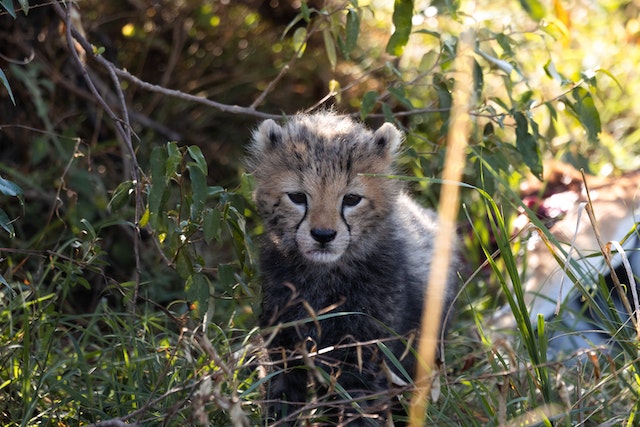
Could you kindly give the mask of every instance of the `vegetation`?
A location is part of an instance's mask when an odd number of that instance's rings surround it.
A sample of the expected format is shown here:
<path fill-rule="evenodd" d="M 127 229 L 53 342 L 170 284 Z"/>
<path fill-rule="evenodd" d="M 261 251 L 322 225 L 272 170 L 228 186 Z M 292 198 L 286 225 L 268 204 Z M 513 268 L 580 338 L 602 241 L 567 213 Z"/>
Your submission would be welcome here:
<path fill-rule="evenodd" d="M 637 65 L 640 61 L 638 5 L 634 2 L 553 0 L 451 1 L 269 1 L 118 1 L 0 0 L 0 385 L 0 422 L 4 425 L 260 425 L 259 331 L 254 327 L 259 298 L 254 243 L 262 230 L 251 205 L 251 177 L 242 173 L 242 148 L 257 120 L 325 106 L 352 113 L 374 125 L 386 119 L 404 130 L 407 140 L 403 162 L 410 184 L 426 205 L 436 206 L 449 126 L 454 83 L 459 79 L 454 63 L 463 32 L 474 39 L 470 116 L 472 123 L 463 178 L 460 244 L 465 256 L 461 290 L 445 347 L 444 362 L 433 384 L 426 422 L 430 425 L 634 425 L 640 410 L 640 365 L 633 325 L 609 323 L 619 348 L 610 352 L 600 349 L 559 360 L 546 360 L 546 337 L 557 324 L 531 325 L 521 309 L 521 245 L 511 236 L 510 223 L 522 206 L 517 185 L 527 174 L 541 176 L 545 159 L 560 159 L 593 173 L 614 175 L 640 166 L 640 143 Z M 519 326 L 509 341 L 491 334 L 486 322 L 497 306 L 511 304 Z"/>

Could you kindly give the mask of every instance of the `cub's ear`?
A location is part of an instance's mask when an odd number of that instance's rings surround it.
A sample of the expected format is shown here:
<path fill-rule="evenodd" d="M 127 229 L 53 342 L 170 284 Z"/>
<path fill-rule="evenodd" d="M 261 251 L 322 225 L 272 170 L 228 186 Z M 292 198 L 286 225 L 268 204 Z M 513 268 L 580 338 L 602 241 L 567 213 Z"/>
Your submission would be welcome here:
<path fill-rule="evenodd" d="M 393 124 L 386 122 L 374 133 L 374 145 L 379 152 L 384 155 L 389 155 L 390 157 L 394 157 L 398 151 L 402 141 L 402 134 Z"/>
<path fill-rule="evenodd" d="M 274 120 L 268 119 L 261 123 L 257 129 L 253 133 L 251 151 L 258 152 L 264 152 L 273 149 L 282 144 L 283 138 L 283 129 Z"/>

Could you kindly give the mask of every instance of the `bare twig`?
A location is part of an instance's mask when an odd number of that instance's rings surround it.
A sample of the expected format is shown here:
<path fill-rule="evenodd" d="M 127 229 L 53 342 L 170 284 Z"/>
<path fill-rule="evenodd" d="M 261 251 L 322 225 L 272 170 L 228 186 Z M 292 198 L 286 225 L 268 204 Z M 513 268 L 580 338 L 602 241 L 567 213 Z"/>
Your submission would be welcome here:
<path fill-rule="evenodd" d="M 178 17 L 178 22 L 173 22 L 173 28 L 171 50 L 163 73 L 160 79 L 160 85 L 165 86 L 168 84 L 178 62 L 186 40 L 184 27 L 185 23 L 184 19 Z M 150 115 L 153 112 L 163 99 L 162 94 L 156 94 L 145 107 L 144 111 L 146 115 Z"/>
<path fill-rule="evenodd" d="M 171 97 L 208 106 L 226 113 L 247 115 L 262 119 L 281 119 L 283 114 L 272 114 L 255 110 L 273 90 L 279 81 L 288 71 L 297 59 L 299 52 L 295 52 L 291 59 L 280 71 L 276 77 L 249 107 L 225 104 L 199 96 L 190 94 L 177 90 L 171 89 L 144 81 L 125 70 L 119 68 L 101 55 L 94 52 L 92 46 L 79 31 L 70 24 L 69 29 L 75 41 L 85 50 L 87 57 L 97 62 L 117 76 L 145 90 Z M 450 109 L 427 108 L 395 113 L 394 116 L 405 116 L 446 111 Z M 63 20 L 66 14 L 58 4 L 54 2 L 54 7 Z M 307 39 L 319 30 L 318 28 L 314 28 L 307 34 Z M 108 112 L 114 113 L 105 105 Z M 381 97 L 389 95 L 385 92 Z M 345 88 L 352 87 L 353 83 Z M 369 115 L 373 118 L 378 115 Z M 115 89 L 122 92 L 119 87 Z"/>
<path fill-rule="evenodd" d="M 135 267 L 134 278 L 136 284 L 132 301 L 132 309 L 135 309 L 140 280 L 139 230 L 138 226 L 143 207 L 142 192 L 142 184 L 140 178 L 140 172 L 132 142 L 132 135 L 127 108 L 123 93 L 115 71 L 116 67 L 110 61 L 103 61 L 102 65 L 106 68 L 112 80 L 120 105 L 122 117 L 118 117 L 98 91 L 83 60 L 79 56 L 76 44 L 80 45 L 86 55 L 90 56 L 94 53 L 91 45 L 87 42 L 82 33 L 74 25 L 71 12 L 73 5 L 69 3 L 65 11 L 59 3 L 55 2 L 51 5 L 65 24 L 65 33 L 69 51 L 92 94 L 113 121 L 117 134 L 121 140 L 129 157 L 129 161 L 125 163 L 125 167 L 129 169 L 129 175 L 134 183 L 136 203 L 134 221 L 136 232 L 133 240 L 134 246 Z"/>
<path fill-rule="evenodd" d="M 169 89 L 159 85 L 152 84 L 142 80 L 128 72 L 115 66 L 114 64 L 99 54 L 95 53 L 92 46 L 81 33 L 74 26 L 70 20 L 70 14 L 66 11 L 57 2 L 53 2 L 53 7 L 56 12 L 65 23 L 68 41 L 76 41 L 84 50 L 88 58 L 92 59 L 117 76 L 126 80 L 145 90 L 188 101 L 203 104 L 217 109 L 223 112 L 238 114 L 244 114 L 254 116 L 260 118 L 271 118 L 276 119 L 282 117 L 279 115 L 264 113 L 257 111 L 252 107 L 245 107 L 224 104 L 198 96 L 185 93 L 177 90 Z M 122 126 L 121 121 L 104 101 L 93 84 L 85 66 L 80 63 L 81 72 L 92 92 L 101 105 L 109 115 L 116 123 L 118 132 L 123 139 L 126 139 L 126 135 Z M 79 60 L 77 53 L 71 43 L 70 48 L 73 56 Z M 119 87 L 115 89 L 122 92 Z"/>
<path fill-rule="evenodd" d="M 60 178 L 60 182 L 57 188 L 56 193 L 55 199 L 51 207 L 47 220 L 45 228 L 49 226 L 53 218 L 54 214 L 57 214 L 58 203 L 60 202 L 60 195 L 66 184 L 65 179 L 74 161 L 79 155 L 79 146 L 82 140 L 77 139 L 72 153 L 70 158 Z M 45 236 L 41 235 L 40 240 Z"/>
<path fill-rule="evenodd" d="M 313 27 L 308 31 L 304 41 L 298 48 L 287 64 L 283 66 L 276 77 L 272 80 L 258 97 L 254 101 L 249 108 L 253 109 L 257 108 L 264 100 L 275 88 L 277 84 L 292 67 L 296 61 L 301 55 L 313 34 L 317 33 L 321 24 L 315 23 Z"/>
<path fill-rule="evenodd" d="M 290 67 L 295 60 L 297 56 L 295 54 L 290 61 L 290 63 L 283 66 L 278 74 L 268 85 L 265 89 L 254 101 L 249 108 L 255 109 L 254 108 L 261 104 L 269 93 L 274 89 L 276 85 L 284 76 L 288 71 Z"/>

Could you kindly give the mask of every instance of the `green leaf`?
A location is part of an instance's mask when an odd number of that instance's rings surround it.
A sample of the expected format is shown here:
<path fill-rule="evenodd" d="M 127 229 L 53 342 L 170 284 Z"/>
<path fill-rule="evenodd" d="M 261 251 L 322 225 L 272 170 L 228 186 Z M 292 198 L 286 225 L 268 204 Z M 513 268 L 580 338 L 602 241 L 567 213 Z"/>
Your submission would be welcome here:
<path fill-rule="evenodd" d="M 15 231 L 12 222 L 8 216 L 4 211 L 5 210 L 0 209 L 0 227 L 2 227 L 8 233 L 10 238 L 14 238 L 15 236 Z"/>
<path fill-rule="evenodd" d="M 76 276 L 74 277 L 75 281 L 70 285 L 74 286 L 79 285 L 83 287 L 85 289 L 89 290 L 91 289 L 91 285 L 84 277 L 80 276 Z"/>
<path fill-rule="evenodd" d="M 518 100 L 518 104 L 524 109 L 526 110 L 530 109 L 533 102 L 532 101 L 534 94 L 533 90 L 528 90 L 523 92 Z"/>
<path fill-rule="evenodd" d="M 0 0 L 0 4 L 15 20 L 16 16 L 15 10 L 13 4 L 13 0 Z"/>
<path fill-rule="evenodd" d="M 493 102 L 494 102 L 499 106 L 505 111 L 510 111 L 510 107 L 507 104 L 502 98 L 498 97 L 490 97 L 489 99 Z"/>
<path fill-rule="evenodd" d="M 458 37 L 449 36 L 441 40 L 442 56 L 441 64 L 446 65 L 445 70 L 449 68 L 457 54 Z"/>
<path fill-rule="evenodd" d="M 4 277 L 0 274 L 0 284 L 2 284 L 4 285 L 13 292 L 13 291 L 8 283 Z"/>
<path fill-rule="evenodd" d="M 504 72 L 511 78 L 511 75 L 516 68 L 508 62 L 494 57 L 490 55 L 479 49 L 476 49 L 476 53 L 500 69 Z"/>
<path fill-rule="evenodd" d="M 441 34 L 435 31 L 423 29 L 415 31 L 415 33 L 420 34 L 424 34 L 429 35 L 437 39 L 439 39 L 441 38 Z"/>
<path fill-rule="evenodd" d="M 94 228 L 88 220 L 84 218 L 83 217 L 80 221 L 80 222 L 84 227 L 86 232 L 90 235 L 91 238 L 95 240 L 97 238 L 97 234 Z"/>
<path fill-rule="evenodd" d="M 193 145 L 186 148 L 190 156 L 196 163 L 198 167 L 202 172 L 205 176 L 208 175 L 208 168 L 207 163 L 201 150 L 198 146 Z"/>
<path fill-rule="evenodd" d="M 557 122 L 557 112 L 552 102 L 545 102 L 544 104 L 547 108 L 551 117 L 555 123 L 556 120 Z"/>
<path fill-rule="evenodd" d="M 409 99 L 405 97 L 405 91 L 403 87 L 389 87 L 388 90 L 392 95 L 406 107 L 410 110 L 414 108 L 412 104 Z"/>
<path fill-rule="evenodd" d="M 236 192 L 247 200 L 252 200 L 253 194 L 255 187 L 255 177 L 252 175 L 247 173 L 243 173 L 240 178 L 240 185 Z M 209 196 L 213 196 L 224 195 L 225 192 L 223 188 L 218 186 L 214 186 L 209 188 Z"/>
<path fill-rule="evenodd" d="M 211 294 L 210 289 L 210 283 L 208 278 L 202 273 L 196 273 L 187 278 L 185 285 L 185 293 L 187 301 L 196 307 L 197 315 L 200 319 L 205 313 L 209 305 L 209 299 Z"/>
<path fill-rule="evenodd" d="M 188 281 L 190 277 L 194 276 L 193 260 L 188 256 L 187 249 L 183 248 L 178 251 L 176 258 L 176 271 L 180 277 Z"/>
<path fill-rule="evenodd" d="M 218 242 L 221 238 L 221 216 L 219 211 L 209 208 L 205 210 L 203 217 L 203 232 L 205 241 L 208 245 L 214 238 Z"/>
<path fill-rule="evenodd" d="M 294 32 L 293 37 L 293 41 L 294 49 L 297 53 L 298 58 L 302 57 L 306 48 L 306 43 L 307 31 L 305 27 L 300 27 Z"/>
<path fill-rule="evenodd" d="M 124 282 L 120 283 L 119 288 L 120 288 L 125 291 L 124 292 L 123 297 L 123 302 L 124 304 L 128 304 L 132 302 L 135 291 L 137 285 L 135 281 L 126 281 L 128 282 Z"/>
<path fill-rule="evenodd" d="M 378 93 L 375 91 L 369 91 L 363 96 L 360 108 L 360 115 L 363 122 L 373 110 L 375 107 L 378 97 Z"/>
<path fill-rule="evenodd" d="M 554 62 L 550 59 L 549 59 L 543 68 L 547 76 L 551 78 L 555 81 L 561 84 L 562 84 L 566 83 L 566 79 L 559 74 L 555 66 Z"/>
<path fill-rule="evenodd" d="M 0 70 L 0 80 L 3 84 L 7 91 L 14 106 L 16 105 L 15 101 L 14 96 L 13 94 L 7 78 L 5 74 L 1 68 Z"/>
<path fill-rule="evenodd" d="M 484 86 L 484 80 L 483 71 L 481 67 L 474 58 L 473 74 L 474 94 L 476 99 L 482 99 L 482 94 Z"/>
<path fill-rule="evenodd" d="M 393 123 L 395 122 L 395 117 L 390 107 L 387 103 L 383 103 L 381 107 L 386 122 Z"/>
<path fill-rule="evenodd" d="M 298 14 L 288 25 L 283 32 L 282 37 L 283 38 L 285 37 L 292 28 L 296 26 L 296 24 L 302 20 L 303 18 L 302 14 Z"/>
<path fill-rule="evenodd" d="M 190 162 L 187 166 L 191 183 L 192 194 L 191 217 L 194 221 L 203 208 L 207 198 L 208 190 L 206 178 L 201 169 L 194 163 Z"/>
<path fill-rule="evenodd" d="M 402 54 L 411 34 L 414 4 L 413 0 L 395 0 L 394 5 L 394 10 L 392 19 L 395 29 L 386 47 L 386 52 L 391 55 L 398 56 L 402 55 Z"/>
<path fill-rule="evenodd" d="M 439 58 L 439 52 L 433 49 L 422 56 L 418 69 L 421 73 L 425 73 L 430 71 L 437 65 Z"/>
<path fill-rule="evenodd" d="M 587 132 L 589 141 L 594 142 L 598 141 L 598 136 L 601 131 L 601 121 L 592 96 L 589 91 L 581 87 L 575 87 L 572 93 L 576 103 L 572 105 L 575 113 L 578 119 Z"/>
<path fill-rule="evenodd" d="M 400 361 L 390 348 L 382 342 L 376 342 L 377 345 L 382 351 L 386 357 L 386 360 L 390 362 L 395 369 L 402 374 L 402 379 L 408 382 L 412 382 L 412 377 L 407 371 Z"/>
<path fill-rule="evenodd" d="M 162 209 L 163 203 L 166 199 L 167 193 L 167 183 L 163 180 L 157 180 L 151 185 L 151 189 L 149 193 L 148 205 L 149 215 L 149 223 L 153 229 L 157 229 L 159 219 L 162 214 Z"/>
<path fill-rule="evenodd" d="M 214 197 L 219 195 L 222 193 L 224 193 L 224 188 L 220 186 L 212 186 L 208 188 L 208 196 L 210 197 Z M 248 174 L 243 174 L 246 175 Z"/>
<path fill-rule="evenodd" d="M 169 163 L 167 152 L 164 147 L 155 147 L 152 151 L 150 156 L 151 182 L 148 198 L 149 222 L 152 228 L 156 229 L 161 211 L 162 201 L 167 190 L 168 178 L 165 176 L 167 172 L 167 166 Z M 173 169 L 173 162 L 171 165 L 170 174 Z M 167 148 L 171 145 L 167 144 Z"/>
<path fill-rule="evenodd" d="M 219 264 L 218 268 L 218 272 L 220 283 L 226 288 L 230 288 L 235 285 L 237 281 L 234 274 L 233 265 L 231 264 Z"/>
<path fill-rule="evenodd" d="M 536 139 L 529 131 L 529 123 L 524 114 L 520 112 L 516 112 L 514 116 L 516 123 L 516 146 L 517 150 L 522 156 L 525 163 L 531 171 L 538 179 L 542 179 L 543 166 L 539 148 Z"/>
<path fill-rule="evenodd" d="M 452 103 L 452 97 L 448 87 L 445 81 L 443 80 L 441 75 L 436 75 L 434 78 L 434 83 L 438 97 L 439 101 L 439 108 L 443 110 L 440 113 L 442 119 L 445 123 L 448 122 L 451 107 Z"/>
<path fill-rule="evenodd" d="M 108 204 L 107 208 L 113 211 L 117 211 L 122 208 L 125 204 L 129 202 L 130 196 L 134 189 L 134 183 L 131 181 L 127 181 L 120 183 L 116 189 L 113 193 L 112 197 Z"/>
<path fill-rule="evenodd" d="M 336 46 L 332 35 L 329 29 L 326 29 L 322 31 L 326 52 L 332 69 L 335 69 L 337 62 Z"/>
<path fill-rule="evenodd" d="M 165 175 L 167 154 L 164 147 L 154 147 L 151 153 L 150 160 L 151 177 L 154 180 L 164 179 Z"/>
<path fill-rule="evenodd" d="M 516 56 L 512 49 L 512 45 L 516 44 L 514 40 L 510 37 L 504 33 L 500 33 L 495 35 L 497 41 L 503 51 L 503 57 L 511 57 Z"/>
<path fill-rule="evenodd" d="M 150 216 L 150 212 L 148 208 L 146 208 L 144 212 L 139 221 L 139 225 L 140 227 L 144 227 L 148 224 Z"/>
<path fill-rule="evenodd" d="M 351 52 L 356 46 L 359 35 L 360 29 L 360 15 L 353 9 L 349 9 L 347 13 L 346 25 L 345 32 L 346 30 L 345 49 L 346 53 Z"/>
<path fill-rule="evenodd" d="M 545 319 L 543 314 L 538 313 L 537 320 L 537 328 L 538 344 L 537 348 L 541 361 L 546 364 L 547 349 L 548 345 L 548 340 L 547 335 L 545 331 Z"/>
<path fill-rule="evenodd" d="M 339 102 L 341 96 L 340 91 L 341 91 L 341 87 L 340 83 L 336 80 L 332 78 L 329 82 L 328 88 L 330 93 L 334 95 L 338 101 Z"/>
<path fill-rule="evenodd" d="M 310 22 L 310 10 L 307 4 L 306 0 L 302 2 L 301 7 L 301 14 L 304 19 L 306 22 Z"/>
<path fill-rule="evenodd" d="M 620 90 L 624 90 L 621 84 L 614 75 L 609 71 L 605 69 L 598 69 L 597 71 L 598 73 L 602 73 L 606 75 L 612 79 L 620 89 Z"/>
<path fill-rule="evenodd" d="M 23 190 L 17 185 L 11 181 L 5 179 L 0 176 L 0 193 L 8 196 L 17 197 L 21 197 L 23 194 Z"/>
<path fill-rule="evenodd" d="M 399 81 L 401 81 L 405 78 L 403 74 L 395 65 L 393 61 L 386 61 L 385 63 L 385 67 L 388 71 L 392 73 L 397 77 Z"/>
<path fill-rule="evenodd" d="M 166 145 L 166 163 L 164 172 L 163 170 L 163 175 L 166 175 L 166 178 L 170 178 L 174 173 L 179 173 L 179 167 L 182 161 L 183 156 L 178 146 L 175 142 L 168 142 Z M 153 163 L 152 165 L 152 174 L 153 172 Z"/>
<path fill-rule="evenodd" d="M 534 20 L 538 21 L 542 20 L 545 16 L 546 12 L 543 5 L 537 0 L 519 0 L 522 7 Z"/>
<path fill-rule="evenodd" d="M 29 10 L 29 0 L 18 0 L 19 4 L 20 4 L 24 14 L 27 15 Z"/>

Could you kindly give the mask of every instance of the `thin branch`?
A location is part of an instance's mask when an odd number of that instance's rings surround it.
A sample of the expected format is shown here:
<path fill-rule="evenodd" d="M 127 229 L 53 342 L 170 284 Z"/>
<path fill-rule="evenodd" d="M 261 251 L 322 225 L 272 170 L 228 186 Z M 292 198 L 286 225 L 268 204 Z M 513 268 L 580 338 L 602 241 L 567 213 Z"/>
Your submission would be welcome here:
<path fill-rule="evenodd" d="M 276 77 L 253 103 L 248 107 L 225 104 L 199 96 L 168 88 L 147 82 L 116 66 L 101 55 L 95 53 L 92 46 L 80 32 L 71 25 L 69 25 L 71 33 L 76 42 L 85 50 L 88 58 L 91 58 L 119 77 L 143 89 L 148 91 L 183 100 L 200 104 L 217 109 L 222 112 L 234 114 L 241 114 L 255 117 L 261 119 L 280 119 L 284 116 L 281 114 L 272 114 L 259 111 L 255 109 L 275 87 L 279 79 L 283 77 L 297 59 L 298 52 L 296 52 L 288 64 L 284 66 Z M 419 109 L 417 110 L 394 113 L 395 116 L 407 116 L 435 112 L 445 111 L 445 109 Z M 56 3 L 54 7 L 59 15 L 63 17 L 66 15 L 60 6 Z M 307 37 L 309 37 L 318 30 L 312 28 Z M 370 115 L 370 117 L 375 117 L 378 115 Z M 105 104 L 104 108 L 109 108 Z M 109 109 L 110 113 L 114 113 Z"/>
<path fill-rule="evenodd" d="M 288 71 L 293 62 L 295 61 L 296 55 L 294 55 L 290 62 L 283 67 L 278 74 L 268 85 L 265 89 L 254 101 L 249 108 L 254 109 L 263 102 L 267 95 L 274 89 L 276 85 L 284 76 Z"/>
<path fill-rule="evenodd" d="M 129 157 L 129 162 L 124 164 L 130 165 L 129 173 L 134 182 L 136 204 L 134 222 L 136 229 L 134 240 L 135 275 L 134 279 L 136 284 L 132 301 L 132 308 L 135 309 L 135 304 L 137 299 L 140 280 L 141 265 L 139 247 L 139 222 L 143 205 L 142 196 L 142 184 L 140 178 L 140 170 L 132 143 L 132 133 L 128 115 L 128 111 L 122 90 L 115 71 L 115 67 L 110 61 L 103 61 L 102 65 L 106 68 L 112 80 L 120 105 L 123 118 L 118 117 L 98 91 L 83 61 L 79 55 L 75 43 L 79 44 L 88 56 L 93 55 L 93 49 L 78 29 L 76 29 L 72 21 L 71 10 L 72 4 L 67 5 L 66 11 L 61 7 L 59 3 L 55 2 L 51 6 L 65 24 L 65 33 L 69 51 L 92 94 L 113 121 L 116 131 L 122 142 Z"/>
<path fill-rule="evenodd" d="M 243 114 L 265 119 L 269 118 L 276 119 L 281 118 L 281 115 L 270 114 L 261 112 L 249 107 L 243 107 L 235 105 L 230 105 L 224 104 L 198 96 L 167 88 L 144 81 L 122 69 L 114 68 L 117 75 L 138 86 L 149 91 L 163 94 L 167 96 L 198 103 L 215 108 L 223 112 L 237 114 Z M 100 56 L 93 57 L 100 62 L 109 62 Z"/>
<path fill-rule="evenodd" d="M 313 28 L 307 32 L 305 39 L 294 53 L 288 63 L 284 66 L 282 68 L 278 74 L 268 85 L 264 90 L 254 101 L 251 105 L 250 108 L 254 109 L 262 103 L 269 93 L 271 93 L 277 84 L 292 67 L 298 58 L 300 58 L 306 47 L 312 35 L 319 31 L 319 24 L 315 24 Z"/>
<path fill-rule="evenodd" d="M 59 3 L 56 2 L 51 5 L 65 24 L 66 35 L 69 51 L 80 71 L 85 82 L 96 99 L 114 121 L 117 133 L 126 142 L 127 134 L 124 130 L 120 120 L 103 98 L 95 86 L 74 45 L 74 38 L 77 42 L 79 37 L 81 37 L 79 32 L 76 30 L 71 21 L 71 16 L 69 9 L 63 10 Z M 91 53 L 91 49 L 87 50 L 86 46 L 82 45 L 88 55 Z"/>

